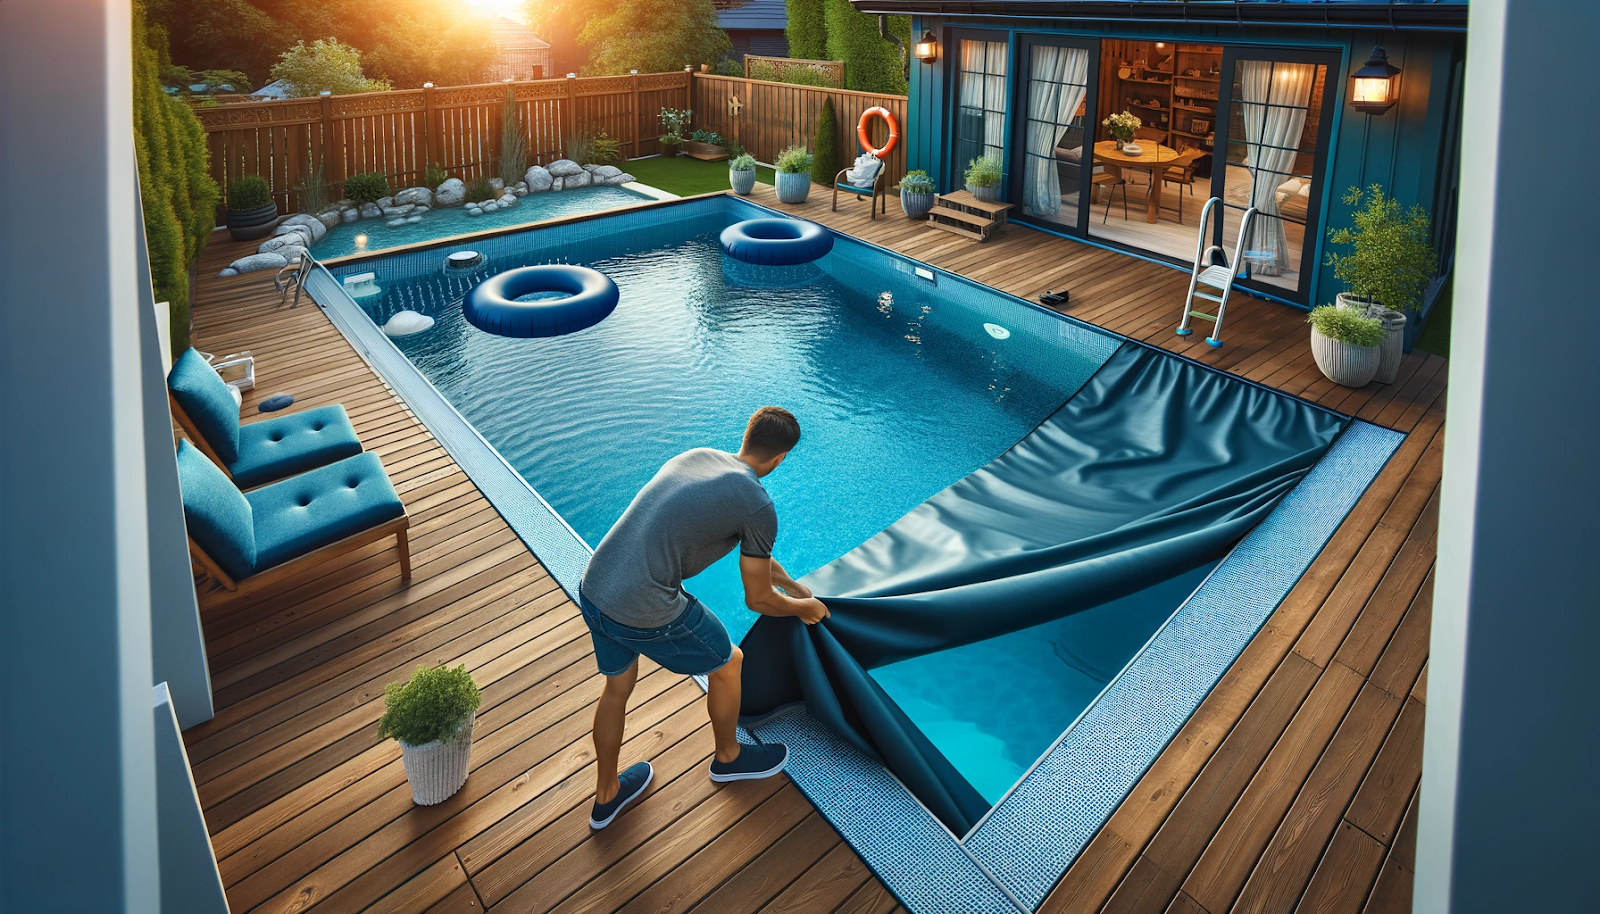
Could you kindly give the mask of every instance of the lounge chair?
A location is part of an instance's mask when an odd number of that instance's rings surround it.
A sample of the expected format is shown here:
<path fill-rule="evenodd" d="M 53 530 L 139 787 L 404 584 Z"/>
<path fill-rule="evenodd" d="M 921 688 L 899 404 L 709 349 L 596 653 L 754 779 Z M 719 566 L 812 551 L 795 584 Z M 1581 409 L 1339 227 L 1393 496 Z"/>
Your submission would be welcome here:
<path fill-rule="evenodd" d="M 195 562 L 228 591 L 244 594 L 289 577 L 298 569 L 353 550 L 391 535 L 396 536 L 403 582 L 411 577 L 408 537 L 409 516 L 376 454 L 365 453 L 244 493 L 221 470 L 188 441 L 180 441 L 176 454 L 190 551 Z"/>
<path fill-rule="evenodd" d="M 835 178 L 832 200 L 832 211 L 837 211 L 838 192 L 842 190 L 869 199 L 869 219 L 875 219 L 881 199 L 884 214 L 887 214 L 886 174 L 881 161 L 874 157 L 863 155 L 849 168 L 840 170 Z"/>
<path fill-rule="evenodd" d="M 169 398 L 175 418 L 198 448 L 224 470 L 239 488 L 247 489 L 322 466 L 361 453 L 363 448 L 343 407 L 337 404 L 311 409 L 241 425 L 238 410 L 228 386 L 198 352 L 191 348 L 180 356 L 168 375 Z"/>

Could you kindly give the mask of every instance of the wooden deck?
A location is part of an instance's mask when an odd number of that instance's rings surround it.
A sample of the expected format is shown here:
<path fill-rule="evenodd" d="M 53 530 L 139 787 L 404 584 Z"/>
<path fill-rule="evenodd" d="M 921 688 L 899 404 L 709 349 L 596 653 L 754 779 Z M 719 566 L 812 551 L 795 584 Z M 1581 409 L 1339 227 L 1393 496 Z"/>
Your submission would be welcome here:
<path fill-rule="evenodd" d="M 195 343 L 214 353 L 249 348 L 257 355 L 259 387 L 246 400 L 293 391 L 297 408 L 343 402 L 366 446 L 379 454 L 411 512 L 415 579 L 403 589 L 390 550 L 380 543 L 273 590 L 231 602 L 203 592 L 202 611 L 219 713 L 184 736 L 233 911 L 513 911 L 888 912 L 902 909 L 786 778 L 714 787 L 703 774 L 712 747 L 697 685 L 658 668 L 643 671 L 623 762 L 650 757 L 659 772 L 647 798 L 610 829 L 591 836 L 585 822 L 592 776 L 588 718 L 599 686 L 578 612 L 460 469 L 314 307 L 278 308 L 268 274 L 208 279 L 245 247 L 215 240 L 201 263 Z M 1326 383 L 1311 363 L 1301 314 L 1251 300 L 1235 304 L 1226 350 L 1180 346 L 1179 351 L 1412 435 L 1281 608 L 1045 903 L 1045 911 L 1409 910 L 1413 796 L 1418 778 L 1444 383 L 1442 360 L 1413 355 L 1395 385 L 1349 392 Z M 981 246 L 899 219 L 867 221 L 864 203 L 830 214 L 819 193 L 795 212 L 1020 295 L 1070 285 L 1075 317 L 1164 344 L 1183 292 L 1184 276 L 1142 261 L 1015 227 Z M 461 794 L 434 808 L 413 807 L 395 744 L 376 738 L 382 686 L 420 663 L 465 663 L 483 688 L 471 778 Z M 759 202 L 776 205 L 769 187 L 758 185 Z"/>

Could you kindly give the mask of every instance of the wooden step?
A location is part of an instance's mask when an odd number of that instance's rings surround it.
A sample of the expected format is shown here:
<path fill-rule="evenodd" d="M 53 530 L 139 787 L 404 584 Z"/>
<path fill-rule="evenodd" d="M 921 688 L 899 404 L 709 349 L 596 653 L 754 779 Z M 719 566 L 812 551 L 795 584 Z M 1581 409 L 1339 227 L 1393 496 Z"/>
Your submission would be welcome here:
<path fill-rule="evenodd" d="M 968 229 L 958 225 L 938 221 L 930 217 L 929 225 L 934 228 L 981 242 L 986 240 L 987 236 L 979 231 Z"/>
<path fill-rule="evenodd" d="M 935 209 L 930 212 L 930 219 L 969 226 L 975 231 L 985 231 L 1003 222 L 994 218 L 975 214 L 967 213 L 952 209 Z"/>

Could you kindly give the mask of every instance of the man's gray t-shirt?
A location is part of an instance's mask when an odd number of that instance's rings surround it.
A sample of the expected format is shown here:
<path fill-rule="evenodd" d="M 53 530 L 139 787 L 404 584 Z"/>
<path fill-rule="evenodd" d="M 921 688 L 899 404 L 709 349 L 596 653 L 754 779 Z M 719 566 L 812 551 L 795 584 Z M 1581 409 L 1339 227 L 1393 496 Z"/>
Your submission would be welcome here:
<path fill-rule="evenodd" d="M 656 629 L 676 619 L 688 605 L 681 582 L 696 575 L 739 545 L 742 555 L 760 558 L 769 557 L 779 528 L 774 504 L 753 470 L 734 454 L 701 447 L 669 460 L 640 492 L 602 540 L 589 563 L 580 585 L 585 596 L 606 616 L 625 625 Z"/>

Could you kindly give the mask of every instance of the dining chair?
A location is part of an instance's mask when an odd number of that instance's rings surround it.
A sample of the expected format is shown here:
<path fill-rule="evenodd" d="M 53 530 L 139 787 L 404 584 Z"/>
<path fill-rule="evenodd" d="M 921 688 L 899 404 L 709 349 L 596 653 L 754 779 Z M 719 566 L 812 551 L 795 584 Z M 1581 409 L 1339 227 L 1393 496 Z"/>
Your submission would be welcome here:
<path fill-rule="evenodd" d="M 1091 180 L 1093 186 L 1106 188 L 1107 197 L 1102 221 L 1104 225 L 1108 220 L 1112 201 L 1118 188 L 1122 189 L 1124 217 L 1124 221 L 1128 221 L 1127 194 L 1127 182 L 1124 177 L 1103 171 L 1093 173 Z"/>
<path fill-rule="evenodd" d="M 1184 196 L 1183 189 L 1187 185 L 1190 196 L 1192 195 L 1198 161 L 1204 154 L 1201 150 L 1191 147 L 1185 149 L 1164 171 L 1162 175 L 1163 184 L 1178 184 L 1178 212 L 1180 225 L 1184 223 L 1183 200 Z"/>

